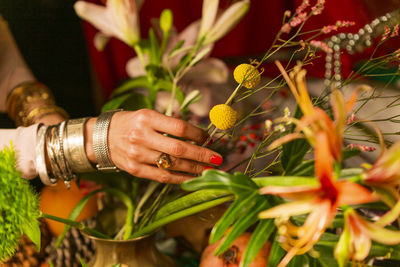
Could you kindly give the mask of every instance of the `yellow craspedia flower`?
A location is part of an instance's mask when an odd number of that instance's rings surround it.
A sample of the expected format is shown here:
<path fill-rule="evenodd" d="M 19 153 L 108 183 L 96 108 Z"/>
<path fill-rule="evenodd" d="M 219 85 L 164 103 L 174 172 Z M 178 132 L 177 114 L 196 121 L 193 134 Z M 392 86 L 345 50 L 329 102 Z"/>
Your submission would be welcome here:
<path fill-rule="evenodd" d="M 248 64 L 239 64 L 235 69 L 233 74 L 235 79 L 239 84 L 243 82 L 243 86 L 244 86 L 249 89 L 253 88 L 259 84 L 260 80 L 260 74 L 258 70 L 252 65 Z"/>
<path fill-rule="evenodd" d="M 218 104 L 220 105 L 216 105 L 210 110 L 209 115 L 209 117 L 211 121 L 216 127 L 217 128 L 221 130 L 226 130 L 234 126 L 235 123 L 237 118 L 237 112 L 232 108 L 228 105 L 224 104 Z"/>

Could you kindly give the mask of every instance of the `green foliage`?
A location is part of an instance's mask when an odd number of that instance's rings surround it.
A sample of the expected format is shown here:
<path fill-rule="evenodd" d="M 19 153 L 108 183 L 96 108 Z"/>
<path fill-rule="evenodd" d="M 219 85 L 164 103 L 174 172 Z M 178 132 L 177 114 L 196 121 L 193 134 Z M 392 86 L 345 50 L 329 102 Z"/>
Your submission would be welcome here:
<path fill-rule="evenodd" d="M 210 243 L 214 243 L 223 238 L 222 242 L 215 252 L 216 254 L 220 254 L 230 247 L 234 240 L 259 220 L 258 213 L 270 207 L 270 202 L 268 197 L 258 193 L 259 188 L 256 183 L 252 181 L 249 177 L 240 173 L 231 174 L 215 170 L 206 170 L 200 178 L 190 180 L 183 183 L 182 188 L 188 191 L 192 191 L 204 189 L 214 189 L 225 190 L 235 194 L 236 198 L 222 217 L 213 228 L 210 237 Z M 243 260 L 244 266 L 248 266 L 268 239 L 274 228 L 271 220 L 260 221 L 257 227 L 257 236 L 252 237 L 250 242 L 245 252 Z M 258 236 L 262 229 L 264 236 Z"/>
<path fill-rule="evenodd" d="M 116 109 L 121 108 L 125 110 L 136 110 L 144 108 L 151 108 L 151 104 L 148 98 L 142 94 L 138 93 L 131 93 L 129 94 L 125 94 L 115 98 L 108 102 L 103 106 L 102 111 L 103 112 Z"/>
<path fill-rule="evenodd" d="M 283 145 L 282 149 L 281 162 L 282 166 L 284 169 L 286 174 L 290 175 L 295 173 L 290 172 L 303 161 L 304 156 L 310 148 L 309 143 L 304 139 L 297 139 Z M 302 115 L 301 109 L 297 106 L 294 116 L 294 118 L 299 119 Z M 295 125 L 291 125 L 290 133 L 294 132 L 295 128 Z"/>
<path fill-rule="evenodd" d="M 21 178 L 21 173 L 16 168 L 16 160 L 12 145 L 8 148 L 4 148 L 0 153 L 0 215 L 0 263 L 13 254 L 18 244 L 18 241 L 24 233 L 32 240 L 39 249 L 40 247 L 40 232 L 38 219 L 40 215 L 38 208 L 38 196 L 32 190 L 27 181 Z"/>

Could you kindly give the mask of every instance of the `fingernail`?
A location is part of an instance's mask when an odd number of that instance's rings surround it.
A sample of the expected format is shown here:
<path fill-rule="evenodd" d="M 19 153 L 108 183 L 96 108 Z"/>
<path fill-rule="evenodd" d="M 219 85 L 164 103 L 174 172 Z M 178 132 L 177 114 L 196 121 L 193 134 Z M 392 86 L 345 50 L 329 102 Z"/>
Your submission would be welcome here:
<path fill-rule="evenodd" d="M 213 164 L 218 166 L 222 164 L 223 160 L 222 157 L 215 155 L 214 155 L 210 158 L 210 162 Z"/>
<path fill-rule="evenodd" d="M 205 165 L 204 170 L 212 169 L 216 169 L 214 167 L 210 166 L 206 166 Z"/>

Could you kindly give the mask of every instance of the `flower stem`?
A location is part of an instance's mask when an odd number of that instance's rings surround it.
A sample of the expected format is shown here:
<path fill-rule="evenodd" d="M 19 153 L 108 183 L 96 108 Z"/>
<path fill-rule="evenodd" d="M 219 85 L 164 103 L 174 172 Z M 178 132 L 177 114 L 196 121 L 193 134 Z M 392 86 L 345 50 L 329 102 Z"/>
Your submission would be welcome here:
<path fill-rule="evenodd" d="M 78 229 L 84 232 L 93 236 L 106 239 L 110 239 L 110 237 L 106 235 L 101 233 L 94 229 L 92 229 L 88 227 L 84 224 L 80 222 L 75 221 L 55 216 L 49 214 L 41 213 L 41 217 L 56 221 L 64 224 L 69 225 Z"/>

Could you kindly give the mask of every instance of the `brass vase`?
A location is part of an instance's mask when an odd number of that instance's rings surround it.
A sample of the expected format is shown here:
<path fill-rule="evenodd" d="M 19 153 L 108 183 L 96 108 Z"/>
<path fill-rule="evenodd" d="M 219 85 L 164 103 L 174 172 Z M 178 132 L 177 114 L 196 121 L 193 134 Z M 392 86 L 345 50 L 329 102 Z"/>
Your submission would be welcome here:
<path fill-rule="evenodd" d="M 114 240 L 97 238 L 92 236 L 87 236 L 95 241 L 96 245 L 96 252 L 94 258 L 89 262 L 88 266 L 93 267 L 110 267 L 119 263 L 123 267 L 175 267 L 175 265 L 171 258 L 163 254 L 156 248 L 153 237 L 154 236 L 144 236 L 128 240 Z"/>

